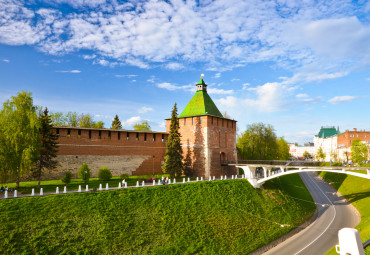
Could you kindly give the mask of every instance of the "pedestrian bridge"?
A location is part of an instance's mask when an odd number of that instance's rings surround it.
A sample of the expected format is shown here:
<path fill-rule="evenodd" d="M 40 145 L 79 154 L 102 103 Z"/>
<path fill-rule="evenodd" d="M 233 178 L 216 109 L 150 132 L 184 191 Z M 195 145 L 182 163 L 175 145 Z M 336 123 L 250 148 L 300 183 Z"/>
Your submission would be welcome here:
<path fill-rule="evenodd" d="M 291 162 L 284 163 L 287 163 L 282 165 L 280 161 L 279 164 L 269 164 L 263 163 L 259 164 L 255 163 L 248 164 L 228 164 L 243 169 L 245 178 L 250 182 L 253 187 L 258 188 L 266 181 L 286 175 L 291 174 L 305 172 L 312 172 L 323 171 L 351 175 L 368 179 L 370 179 L 370 167 L 339 167 L 305 166 L 304 162 L 301 165 L 296 163 L 290 166 Z"/>

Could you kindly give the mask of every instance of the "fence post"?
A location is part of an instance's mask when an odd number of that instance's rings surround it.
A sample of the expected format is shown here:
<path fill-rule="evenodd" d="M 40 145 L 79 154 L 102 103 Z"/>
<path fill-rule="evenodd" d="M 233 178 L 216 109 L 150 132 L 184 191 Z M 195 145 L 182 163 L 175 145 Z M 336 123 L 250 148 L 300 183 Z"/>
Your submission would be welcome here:
<path fill-rule="evenodd" d="M 59 194 L 59 187 L 56 187 L 56 194 Z"/>
<path fill-rule="evenodd" d="M 63 193 L 67 193 L 67 188 L 68 187 L 64 186 L 64 190 Z"/>
<path fill-rule="evenodd" d="M 34 190 L 34 188 L 32 188 L 31 196 L 34 196 L 35 195 Z"/>
<path fill-rule="evenodd" d="M 106 183 L 106 190 L 109 190 L 109 185 L 110 184 Z"/>
<path fill-rule="evenodd" d="M 43 196 L 43 188 L 40 188 L 40 196 Z"/>

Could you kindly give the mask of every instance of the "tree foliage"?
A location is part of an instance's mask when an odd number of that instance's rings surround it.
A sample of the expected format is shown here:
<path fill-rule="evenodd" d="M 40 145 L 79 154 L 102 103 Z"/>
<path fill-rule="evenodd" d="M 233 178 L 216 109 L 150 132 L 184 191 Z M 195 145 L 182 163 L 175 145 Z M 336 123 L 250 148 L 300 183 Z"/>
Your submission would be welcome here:
<path fill-rule="evenodd" d="M 320 146 L 317 152 L 316 158 L 320 160 L 325 160 L 326 156 L 326 152 L 325 154 L 324 152 L 321 146 Z"/>
<path fill-rule="evenodd" d="M 172 112 L 170 128 L 168 139 L 166 143 L 166 147 L 165 160 L 164 164 L 162 167 L 163 172 L 170 174 L 171 178 L 181 176 L 183 169 L 183 152 L 181 144 L 181 136 L 179 130 L 179 121 L 177 117 L 177 106 L 175 102 Z"/>
<path fill-rule="evenodd" d="M 112 122 L 111 127 L 113 129 L 122 129 L 122 124 L 120 120 L 119 119 L 118 115 L 116 114 Z"/>
<path fill-rule="evenodd" d="M 58 135 L 54 134 L 52 128 L 50 116 L 48 114 L 48 110 L 46 107 L 45 110 L 40 114 L 39 119 L 39 140 L 40 146 L 38 150 L 38 154 L 35 166 L 32 170 L 32 175 L 39 180 L 38 185 L 40 189 L 40 180 L 44 169 L 52 169 L 56 167 L 57 163 L 55 159 L 57 151 L 57 143 Z"/>
<path fill-rule="evenodd" d="M 78 176 L 80 179 L 84 180 L 85 184 L 87 184 L 89 180 L 91 173 L 89 168 L 87 164 L 85 163 L 83 163 L 80 168 L 78 172 Z"/>
<path fill-rule="evenodd" d="M 63 183 L 68 184 L 71 182 L 72 177 L 72 173 L 69 171 L 67 171 L 61 179 L 61 180 Z"/>
<path fill-rule="evenodd" d="M 275 133 L 272 125 L 260 123 L 255 123 L 247 126 L 247 130 L 239 135 L 238 134 L 237 141 L 237 148 L 240 155 L 242 159 L 249 160 L 271 160 L 278 159 L 285 160 L 290 157 L 289 151 L 289 147 L 287 143 L 282 136 L 279 140 Z"/>
<path fill-rule="evenodd" d="M 288 160 L 291 156 L 289 152 L 289 146 L 288 144 L 283 137 L 281 137 L 276 140 L 277 141 L 278 153 L 278 159 L 281 160 Z"/>
<path fill-rule="evenodd" d="M 93 128 L 104 128 L 104 124 L 105 125 L 103 121 L 95 121 L 91 114 L 78 114 L 80 113 L 70 111 L 66 114 L 65 114 L 61 112 L 50 113 L 51 122 L 53 126 L 59 126 L 66 127 L 64 126 L 72 127 Z"/>
<path fill-rule="evenodd" d="M 33 100 L 30 92 L 23 91 L 5 102 L 0 113 L 0 161 L 1 179 L 4 181 L 9 178 L 16 178 L 17 182 L 17 189 L 19 186 L 19 181 L 22 176 L 28 173 L 36 161 L 39 147 L 38 135 L 39 123 L 36 111 L 36 106 L 33 105 Z"/>
<path fill-rule="evenodd" d="M 308 151 L 304 151 L 303 156 L 305 158 L 312 158 L 312 156 Z"/>
<path fill-rule="evenodd" d="M 368 149 L 365 143 L 364 143 L 359 139 L 354 139 L 351 144 L 351 157 L 354 163 L 360 163 L 365 160 L 367 160 L 368 153 Z"/>
<path fill-rule="evenodd" d="M 151 131 L 151 128 L 149 124 L 148 125 L 148 121 L 144 121 L 140 124 L 138 123 L 133 126 L 135 131 Z"/>

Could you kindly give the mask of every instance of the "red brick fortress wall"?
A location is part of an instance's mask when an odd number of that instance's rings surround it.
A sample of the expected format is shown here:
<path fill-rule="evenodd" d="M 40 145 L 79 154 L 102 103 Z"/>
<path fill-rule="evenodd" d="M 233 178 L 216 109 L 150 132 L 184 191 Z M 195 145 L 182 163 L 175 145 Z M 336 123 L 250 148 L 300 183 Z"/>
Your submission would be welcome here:
<path fill-rule="evenodd" d="M 58 168 L 51 174 L 50 178 L 55 178 L 59 175 L 63 175 L 67 170 L 72 171 L 73 175 L 77 176 L 79 166 L 84 162 L 88 164 L 92 171 L 95 178 L 100 167 L 106 166 L 112 170 L 114 176 L 126 173 L 131 175 L 154 174 L 162 173 L 161 166 L 164 158 L 168 134 L 164 132 L 149 132 L 121 130 L 80 128 L 64 127 L 54 127 L 54 132 L 59 135 L 57 159 L 60 162 Z"/>

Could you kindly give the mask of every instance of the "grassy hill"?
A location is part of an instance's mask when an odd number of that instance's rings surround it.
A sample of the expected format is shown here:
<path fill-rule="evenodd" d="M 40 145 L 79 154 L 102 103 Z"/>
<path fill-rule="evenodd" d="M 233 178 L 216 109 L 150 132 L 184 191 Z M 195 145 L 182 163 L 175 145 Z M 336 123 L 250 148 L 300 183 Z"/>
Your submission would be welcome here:
<path fill-rule="evenodd" d="M 359 230 L 362 241 L 363 243 L 370 238 L 370 180 L 358 177 L 342 174 L 338 174 L 326 172 L 321 172 L 320 175 L 336 189 L 353 205 L 357 208 L 361 215 L 361 220 L 360 224 L 355 228 Z M 337 254 L 333 248 L 328 254 Z M 370 250 L 367 248 L 367 254 L 370 254 Z"/>
<path fill-rule="evenodd" d="M 0 254 L 170 254 L 246 254 L 268 243 L 299 225 L 312 216 L 315 206 L 298 175 L 289 175 L 266 183 L 263 190 L 255 189 L 245 180 L 230 180 L 182 184 L 84 193 L 67 194 L 0 200 Z"/>

